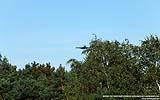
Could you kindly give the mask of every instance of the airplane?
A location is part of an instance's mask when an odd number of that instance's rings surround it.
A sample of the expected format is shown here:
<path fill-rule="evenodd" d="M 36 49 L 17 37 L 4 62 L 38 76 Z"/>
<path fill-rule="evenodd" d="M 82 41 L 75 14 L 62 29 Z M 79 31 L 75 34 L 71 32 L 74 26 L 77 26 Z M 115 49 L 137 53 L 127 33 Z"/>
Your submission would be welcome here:
<path fill-rule="evenodd" d="M 88 49 L 90 47 L 84 46 L 82 47 L 75 47 L 78 49 Z"/>

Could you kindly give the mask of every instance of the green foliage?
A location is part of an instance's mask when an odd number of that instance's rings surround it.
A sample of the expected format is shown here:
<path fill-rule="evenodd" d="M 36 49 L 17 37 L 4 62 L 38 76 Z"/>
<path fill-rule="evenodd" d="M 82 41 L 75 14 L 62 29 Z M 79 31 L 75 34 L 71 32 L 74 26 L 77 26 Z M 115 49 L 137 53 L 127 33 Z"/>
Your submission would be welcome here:
<path fill-rule="evenodd" d="M 152 35 L 146 39 L 147 40 L 142 41 L 141 45 L 137 46 L 130 43 L 128 39 L 126 39 L 121 43 L 117 41 L 104 41 L 96 38 L 90 42 L 90 47 L 82 52 L 85 56 L 84 61 L 78 61 L 75 59 L 68 60 L 71 65 L 71 71 L 73 75 L 76 75 L 76 79 L 73 80 L 77 79 L 80 85 L 79 86 L 79 92 L 78 92 L 81 97 L 89 97 L 95 94 L 98 98 L 98 94 L 101 98 L 104 94 L 109 95 L 114 94 L 118 95 L 128 94 L 132 95 L 139 94 L 137 95 L 144 94 L 158 94 L 160 90 L 158 90 L 158 87 L 156 83 L 156 80 L 160 80 L 160 46 L 160 39 L 156 36 L 152 36 Z M 72 87 L 72 90 L 76 89 L 77 91 L 77 87 Z M 74 83 L 73 83 L 68 86 L 74 86 Z M 70 76 L 73 77 L 75 76 Z"/>
<path fill-rule="evenodd" d="M 160 93 L 158 85 L 160 82 L 160 39 L 156 36 L 151 35 L 141 42 L 141 44 L 137 46 L 132 44 L 126 39 L 121 43 L 117 41 L 104 41 L 96 37 L 90 42 L 90 46 L 85 50 L 81 53 L 85 55 L 84 61 L 79 61 L 75 59 L 71 59 L 66 63 L 70 64 L 71 70 L 69 71 L 65 71 L 65 68 L 61 65 L 56 69 L 49 64 L 51 63 L 41 64 L 35 62 L 28 64 L 22 69 L 17 70 L 15 66 L 11 65 L 8 61 L 7 58 L 0 55 L 0 100 L 97 100 L 108 99 L 106 98 L 102 98 L 103 95 L 139 95 L 156 95 Z M 112 97 L 111 100 L 115 100 Z"/>

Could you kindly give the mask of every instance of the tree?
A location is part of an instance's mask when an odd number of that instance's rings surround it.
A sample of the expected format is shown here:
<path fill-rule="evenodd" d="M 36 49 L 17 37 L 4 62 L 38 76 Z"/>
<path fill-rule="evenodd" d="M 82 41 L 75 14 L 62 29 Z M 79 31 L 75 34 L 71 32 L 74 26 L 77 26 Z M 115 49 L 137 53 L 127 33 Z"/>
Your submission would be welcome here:
<path fill-rule="evenodd" d="M 160 79 L 160 50 L 159 52 L 160 48 L 160 39 L 156 36 L 151 35 L 151 36 L 146 38 L 142 43 L 140 50 L 140 60 L 141 66 L 143 66 L 144 75 L 145 79 L 144 78 L 145 84 L 145 89 L 147 90 L 145 90 L 147 94 L 157 94 L 159 92 L 158 87 L 156 83 L 156 81 L 159 81 Z"/>

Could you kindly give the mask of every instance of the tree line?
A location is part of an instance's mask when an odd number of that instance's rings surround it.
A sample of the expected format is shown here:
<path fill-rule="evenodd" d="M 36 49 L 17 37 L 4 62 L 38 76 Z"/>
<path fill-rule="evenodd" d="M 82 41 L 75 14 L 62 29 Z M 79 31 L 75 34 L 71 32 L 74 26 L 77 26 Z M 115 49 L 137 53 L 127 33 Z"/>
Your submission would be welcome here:
<path fill-rule="evenodd" d="M 85 56 L 82 61 L 75 59 L 71 59 L 66 63 L 70 64 L 71 70 L 67 71 L 64 66 L 60 65 L 57 69 L 49 63 L 42 64 L 35 62 L 28 64 L 22 69 L 17 69 L 15 65 L 10 64 L 7 58 L 0 56 L 0 100 L 100 100 L 104 99 L 108 100 L 107 98 L 103 98 L 103 95 L 150 95 L 159 95 L 160 91 L 159 82 L 160 84 L 160 39 L 158 36 L 150 35 L 141 41 L 139 45 L 135 45 L 131 43 L 126 39 L 122 42 L 116 41 L 118 40 L 112 41 L 104 40 L 95 38 L 91 40 L 90 44 L 88 48 L 82 51 Z M 114 100 L 114 98 L 109 99 Z"/>

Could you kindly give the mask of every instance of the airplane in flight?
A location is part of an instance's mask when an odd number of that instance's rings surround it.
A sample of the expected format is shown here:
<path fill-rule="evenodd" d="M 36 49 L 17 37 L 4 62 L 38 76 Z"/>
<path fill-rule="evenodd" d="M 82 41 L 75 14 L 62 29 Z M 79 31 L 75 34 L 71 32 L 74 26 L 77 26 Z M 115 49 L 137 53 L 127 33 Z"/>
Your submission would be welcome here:
<path fill-rule="evenodd" d="M 84 46 L 82 47 L 76 47 L 76 49 L 88 49 L 90 47 Z"/>

